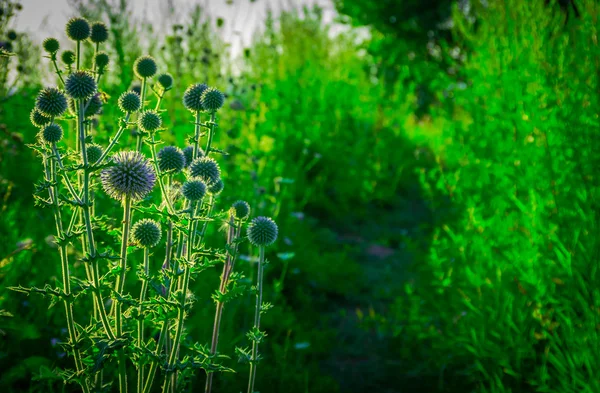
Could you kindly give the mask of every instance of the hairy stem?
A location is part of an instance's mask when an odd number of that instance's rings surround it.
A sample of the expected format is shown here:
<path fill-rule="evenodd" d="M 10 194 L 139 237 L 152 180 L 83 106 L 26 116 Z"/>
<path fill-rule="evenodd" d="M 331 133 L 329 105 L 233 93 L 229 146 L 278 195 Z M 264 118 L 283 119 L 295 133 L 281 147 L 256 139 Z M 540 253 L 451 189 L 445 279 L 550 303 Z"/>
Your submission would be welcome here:
<path fill-rule="evenodd" d="M 142 82 L 141 91 L 141 106 L 140 112 L 141 114 L 144 110 L 145 106 L 145 99 L 147 87 L 147 78 L 143 78 Z M 137 133 L 136 144 L 136 151 L 141 152 L 142 148 L 142 135 L 140 130 L 138 129 Z"/>
<path fill-rule="evenodd" d="M 127 263 L 127 246 L 129 237 L 131 214 L 131 199 L 129 196 L 125 196 L 124 201 L 124 209 L 121 244 L 120 265 L 120 273 L 117 279 L 115 290 L 118 298 L 122 297 L 124 288 Z M 119 368 L 119 384 L 120 392 L 123 393 L 127 392 L 127 384 L 126 361 L 124 350 L 120 349 L 118 354 Z M 120 337 L 123 335 L 123 312 L 122 308 L 123 304 L 121 300 L 117 299 L 114 304 L 116 304 L 115 308 L 116 328 L 117 336 Z"/>
<path fill-rule="evenodd" d="M 144 342 L 144 325 L 143 308 L 142 304 L 145 300 L 148 286 L 149 266 L 149 248 L 144 248 L 144 268 L 143 266 L 145 276 L 142 280 L 142 285 L 141 287 L 140 298 L 138 328 L 138 338 L 137 336 L 138 346 L 141 348 Z M 140 363 L 138 368 L 137 391 L 141 393 L 143 387 L 144 373 L 144 365 Z"/>
<path fill-rule="evenodd" d="M 95 164 L 96 165 L 100 165 L 105 159 L 117 143 L 121 136 L 123 132 L 127 127 L 127 124 L 132 113 L 127 113 L 124 119 L 122 119 L 122 124 L 119 128 L 115 135 L 111 140 L 109 144 Z"/>
<path fill-rule="evenodd" d="M 211 116 L 209 124 L 209 129 L 207 143 L 205 154 L 207 158 L 208 157 L 211 151 L 211 147 L 212 141 L 214 134 L 215 129 L 217 125 L 216 124 L 216 111 L 212 111 L 214 112 L 211 112 Z"/>
<path fill-rule="evenodd" d="M 262 302 L 262 292 L 263 272 L 263 268 L 265 252 L 265 247 L 260 245 L 259 250 L 258 272 L 257 283 L 257 289 L 254 322 L 254 331 L 258 333 L 260 330 L 260 321 Z M 247 393 L 253 393 L 256 375 L 258 351 L 258 341 L 254 338 L 252 346 L 252 356 L 250 364 L 249 381 Z"/>

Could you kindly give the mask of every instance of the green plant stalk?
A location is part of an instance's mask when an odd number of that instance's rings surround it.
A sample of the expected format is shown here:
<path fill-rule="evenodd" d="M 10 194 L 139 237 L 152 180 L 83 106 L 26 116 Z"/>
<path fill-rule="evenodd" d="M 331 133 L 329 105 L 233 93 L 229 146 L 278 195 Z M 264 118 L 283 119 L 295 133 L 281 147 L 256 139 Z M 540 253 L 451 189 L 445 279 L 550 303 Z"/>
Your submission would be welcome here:
<path fill-rule="evenodd" d="M 101 295 L 97 262 L 94 258 L 96 253 L 93 231 L 91 222 L 89 193 L 90 179 L 89 163 L 87 157 L 87 150 L 85 142 L 85 130 L 83 122 L 84 116 L 83 100 L 79 100 L 78 123 L 78 132 L 80 144 L 80 149 L 84 168 L 82 202 L 82 207 L 86 230 L 86 235 L 88 251 L 92 259 L 91 266 L 92 279 L 94 284 L 94 292 L 96 299 L 95 304 L 98 308 L 98 312 L 101 318 L 102 324 L 109 338 L 114 339 L 115 337 L 112 332 Z M 85 250 L 85 241 L 81 243 Z"/>
<path fill-rule="evenodd" d="M 56 61 L 56 52 L 51 54 L 50 59 L 52 61 L 55 71 L 61 82 L 63 87 L 64 87 L 65 83 L 63 78 L 62 75 L 62 70 L 61 72 Z"/>
<path fill-rule="evenodd" d="M 77 41 L 76 50 L 76 70 L 78 70 L 80 69 L 81 45 L 81 41 Z"/>
<path fill-rule="evenodd" d="M 200 131 L 201 127 L 200 118 L 200 112 L 196 110 L 194 120 L 195 118 L 194 138 L 194 142 L 193 159 L 197 158 L 198 156 L 199 151 Z"/>
<path fill-rule="evenodd" d="M 138 338 L 137 336 L 138 346 L 141 348 L 144 342 L 144 325 L 143 308 L 142 303 L 145 301 L 147 292 L 149 271 L 149 248 L 145 247 L 144 250 L 144 272 L 145 276 L 142 280 L 142 285 L 140 295 L 139 315 L 138 326 Z M 143 364 L 140 364 L 138 368 L 137 389 L 138 392 L 141 393 L 143 387 L 144 373 L 144 369 Z"/>
<path fill-rule="evenodd" d="M 264 263 L 265 247 L 260 245 L 259 250 L 258 272 L 257 283 L 257 291 L 255 308 L 254 327 L 254 331 L 260 331 L 260 320 L 262 300 L 263 265 Z M 250 364 L 249 381 L 247 393 L 253 393 L 256 375 L 258 350 L 258 342 L 253 339 L 252 352 L 252 358 Z"/>
<path fill-rule="evenodd" d="M 168 373 L 165 378 L 165 382 L 163 386 L 163 393 L 167 393 L 173 384 L 173 388 L 176 382 L 170 376 L 174 376 L 172 369 L 174 367 L 176 358 L 179 350 L 185 315 L 185 310 L 186 296 L 188 289 L 191 274 L 192 244 L 192 232 L 194 221 L 195 203 L 192 203 L 190 207 L 190 214 L 188 226 L 188 246 L 186 249 L 186 264 L 184 268 L 184 274 L 182 286 L 182 292 L 178 312 L 178 316 L 175 336 L 168 361 Z"/>
<path fill-rule="evenodd" d="M 236 254 L 237 248 L 234 244 L 236 237 L 236 229 L 235 220 L 232 214 L 230 214 L 229 221 L 229 227 L 227 237 L 227 243 L 229 247 L 235 247 L 232 254 L 229 250 L 227 253 L 226 260 L 224 264 L 219 291 L 223 294 L 226 292 L 230 274 L 233 268 L 233 263 Z M 213 333 L 211 343 L 211 355 L 215 355 L 217 351 L 220 328 L 224 303 L 220 301 L 217 301 L 214 321 L 213 326 Z M 207 376 L 205 387 L 205 393 L 210 393 L 212 390 L 212 382 L 214 373 L 210 372 Z"/>
<path fill-rule="evenodd" d="M 150 368 L 146 381 L 143 391 L 143 393 L 148 393 L 152 387 L 156 374 L 156 370 L 158 366 L 158 362 L 153 361 Z M 164 342 L 168 336 L 168 325 L 169 327 L 168 321 L 163 321 L 161 332 L 160 331 L 159 339 L 155 353 L 156 356 L 159 356 L 162 345 L 163 347 Z"/>
<path fill-rule="evenodd" d="M 145 98 L 147 86 L 147 78 L 143 78 L 142 82 L 141 91 L 141 104 L 140 113 L 144 111 L 145 103 Z M 142 148 L 142 135 L 139 129 L 138 129 L 136 141 L 136 151 L 141 152 Z"/>
<path fill-rule="evenodd" d="M 119 298 L 122 297 L 124 288 L 127 263 L 127 246 L 129 237 L 131 214 L 131 199 L 129 196 L 125 196 L 124 201 L 124 209 L 121 244 L 120 265 L 120 273 L 117 277 L 115 290 Z M 124 393 L 127 392 L 127 384 L 126 361 L 124 351 L 124 349 L 120 349 L 118 354 L 119 372 L 119 385 L 120 393 Z M 123 336 L 123 323 L 122 302 L 117 299 L 114 304 L 115 304 L 116 332 L 118 337 Z"/>
<path fill-rule="evenodd" d="M 209 221 L 205 221 L 203 225 L 202 231 L 200 235 L 197 240 L 194 244 L 195 248 L 199 248 L 203 241 L 205 236 Z M 206 215 L 207 219 L 211 217 L 215 202 L 215 197 L 211 194 L 209 198 L 208 207 Z M 195 235 L 195 230 L 194 232 L 194 237 Z"/>
<path fill-rule="evenodd" d="M 214 112 L 211 112 L 211 116 L 209 124 L 209 129 L 207 143 L 205 154 L 207 158 L 210 154 L 212 141 L 213 138 L 216 125 L 216 111 L 212 111 Z"/>
<path fill-rule="evenodd" d="M 58 197 L 58 186 L 56 172 L 56 161 L 52 159 L 49 173 L 45 175 L 52 184 L 52 188 L 48 189 L 52 202 L 57 232 L 57 237 L 61 238 L 64 237 L 64 233 Z M 77 346 L 77 336 L 74 319 L 73 308 L 71 301 L 65 299 L 64 304 L 70 343 L 73 345 L 73 353 L 77 374 L 81 374 L 84 370 L 80 352 Z M 69 263 L 68 260 L 67 245 L 63 243 L 59 247 L 59 251 L 61 262 L 63 289 L 66 296 L 71 296 Z M 79 383 L 85 393 L 90 392 L 85 380 Z M 44 158 L 46 169 L 48 171 L 47 158 Z M 56 143 L 52 144 L 53 151 L 56 151 Z"/>
<path fill-rule="evenodd" d="M 105 159 L 117 143 L 121 136 L 124 130 L 127 128 L 127 124 L 131 115 L 131 113 L 127 113 L 124 118 L 123 121 L 124 124 L 120 126 L 120 127 L 113 138 L 111 140 L 109 144 L 102 154 L 100 158 L 96 161 L 95 165 L 100 165 Z"/>
<path fill-rule="evenodd" d="M 174 214 L 175 212 L 168 194 L 167 193 L 162 177 L 158 163 L 157 155 L 156 151 L 155 132 L 150 133 L 150 145 L 152 161 L 157 177 L 162 196 L 165 201 L 166 201 L 167 209 L 170 214 Z"/>

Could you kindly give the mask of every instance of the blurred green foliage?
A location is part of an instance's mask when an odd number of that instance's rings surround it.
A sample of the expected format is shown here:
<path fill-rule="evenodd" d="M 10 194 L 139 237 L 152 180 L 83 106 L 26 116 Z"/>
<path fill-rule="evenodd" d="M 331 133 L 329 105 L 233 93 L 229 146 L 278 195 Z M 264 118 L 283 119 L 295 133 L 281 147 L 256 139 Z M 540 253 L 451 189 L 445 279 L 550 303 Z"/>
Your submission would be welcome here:
<path fill-rule="evenodd" d="M 131 62 L 141 53 L 151 53 L 158 59 L 161 71 L 171 71 L 176 85 L 166 104 L 164 140 L 182 144 L 190 131 L 190 118 L 179 102 L 187 84 L 206 81 L 228 94 L 215 144 L 231 153 L 222 163 L 230 175 L 220 207 L 225 209 L 234 196 L 248 200 L 257 213 L 277 216 L 283 238 L 269 255 L 267 299 L 276 305 L 263 321 L 269 335 L 257 384 L 263 392 L 404 391 L 414 386 L 431 392 L 600 392 L 598 342 L 598 234 L 599 96 L 598 3 L 591 0 L 575 1 L 577 14 L 560 2 L 505 0 L 472 3 L 468 12 L 448 2 L 359 2 L 346 0 L 335 3 L 353 26 L 370 25 L 368 39 L 356 28 L 334 35 L 318 9 L 271 17 L 241 58 L 232 60 L 217 31 L 226 21 L 213 21 L 199 8 L 191 9 L 184 21 L 167 12 L 163 32 L 147 24 L 131 23 L 126 1 L 118 8 L 107 8 L 102 0 L 74 2 L 88 18 L 108 21 L 112 37 L 104 119 L 116 119 L 116 97 L 132 84 Z M 45 211 L 33 207 L 32 189 L 42 170 L 26 144 L 34 140 L 35 130 L 27 120 L 43 71 L 42 66 L 31 81 L 0 100 L 0 281 L 4 285 L 39 285 L 56 278 L 60 268 L 48 237 L 54 226 Z M 56 342 L 64 338 L 62 313 L 47 309 L 46 300 L 1 291 L 0 300 L 0 366 L 0 391 L 60 391 L 54 381 L 31 381 L 43 369 L 69 364 Z M 232 354 L 234 346 L 244 345 L 252 299 L 239 299 L 225 310 L 222 335 L 223 351 Z M 189 321 L 189 335 L 209 338 L 213 309 L 209 294 L 220 274 L 216 270 L 192 287 L 199 300 Z M 217 378 L 216 389 L 226 391 L 244 390 L 246 365 L 231 364 L 239 373 Z M 102 121 L 93 139 L 104 145 L 117 124 Z M 448 17 L 453 22 L 446 34 L 426 34 Z M 151 37 L 148 48 L 138 48 L 128 37 L 141 34 Z M 6 61 L 14 71 L 18 63 L 13 56 Z"/>

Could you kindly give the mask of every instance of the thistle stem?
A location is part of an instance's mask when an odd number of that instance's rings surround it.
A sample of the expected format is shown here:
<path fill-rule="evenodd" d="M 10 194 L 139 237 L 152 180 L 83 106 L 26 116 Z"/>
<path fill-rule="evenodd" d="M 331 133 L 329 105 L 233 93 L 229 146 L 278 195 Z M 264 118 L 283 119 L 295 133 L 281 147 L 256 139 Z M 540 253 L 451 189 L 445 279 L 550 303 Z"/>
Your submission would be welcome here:
<path fill-rule="evenodd" d="M 103 164 L 102 163 L 117 143 L 121 136 L 124 130 L 127 128 L 127 124 L 131 115 L 131 113 L 127 113 L 123 121 L 123 125 L 120 126 L 114 137 L 110 142 L 108 146 L 104 151 L 99 159 L 93 164 L 97 166 L 101 164 Z"/>
<path fill-rule="evenodd" d="M 46 162 L 47 179 L 53 184 L 49 191 L 52 202 L 58 238 L 64 238 L 64 233 L 58 197 L 58 186 L 56 172 L 56 163 L 53 159 L 49 169 Z M 81 358 L 81 354 L 77 345 L 77 336 L 74 319 L 72 301 L 65 299 L 64 302 L 69 338 L 69 340 L 72 346 L 76 369 L 78 374 L 82 373 L 84 369 Z M 64 242 L 60 242 L 59 249 L 61 264 L 63 287 L 64 292 L 67 297 L 71 296 L 70 279 L 70 274 L 68 260 L 67 246 Z M 79 383 L 85 393 L 90 392 L 85 380 Z M 53 151 L 57 147 L 53 144 Z M 47 162 L 47 158 L 43 161 Z"/>
<path fill-rule="evenodd" d="M 211 112 L 211 116 L 209 124 L 209 129 L 207 143 L 205 154 L 206 158 L 210 155 L 212 141 L 216 125 L 216 111 L 212 111 L 214 112 Z"/>
<path fill-rule="evenodd" d="M 76 50 L 76 70 L 78 70 L 80 69 L 81 45 L 81 41 L 77 41 Z"/>
<path fill-rule="evenodd" d="M 168 194 L 167 193 L 158 163 L 157 155 L 156 151 L 155 132 L 152 132 L 150 136 L 150 146 L 152 161 L 157 177 L 159 185 L 163 198 L 166 202 L 168 211 L 170 214 L 174 214 L 175 212 Z"/>
<path fill-rule="evenodd" d="M 131 213 L 131 199 L 129 196 L 125 196 L 124 201 L 124 210 L 121 245 L 120 266 L 120 273 L 117 279 L 115 290 L 119 298 L 123 295 L 127 263 L 127 247 L 129 236 Z M 127 392 L 127 384 L 126 361 L 124 350 L 120 349 L 118 354 L 119 370 L 119 384 L 120 392 L 123 393 Z M 118 337 L 123 336 L 123 322 L 122 301 L 117 299 L 115 303 L 116 332 Z"/>
<path fill-rule="evenodd" d="M 227 237 L 228 250 L 221 277 L 221 281 L 219 290 L 222 295 L 226 293 L 229 277 L 233 266 L 233 262 L 237 249 L 234 243 L 236 239 L 236 229 L 235 220 L 232 214 L 230 214 L 229 221 L 229 227 Z M 216 306 L 215 317 L 213 327 L 213 333 L 211 343 L 211 355 L 215 355 L 217 351 L 220 328 L 220 326 L 224 304 L 224 302 L 218 300 Z M 205 387 L 205 393 L 211 393 L 212 389 L 212 382 L 214 373 L 208 372 Z M 233 254 L 230 250 L 229 252 L 231 246 L 234 248 Z"/>
<path fill-rule="evenodd" d="M 265 247 L 260 245 L 259 250 L 258 272 L 257 283 L 257 290 L 254 321 L 254 332 L 260 332 L 260 320 L 262 300 L 263 265 L 264 263 Z M 250 363 L 249 381 L 247 393 L 254 393 L 254 387 L 257 367 L 258 345 L 258 341 L 254 337 L 252 348 L 252 357 Z"/>
<path fill-rule="evenodd" d="M 63 87 L 64 87 L 65 83 L 63 78 L 62 76 L 62 72 L 59 68 L 56 60 L 56 52 L 51 54 L 50 58 L 54 66 L 55 70 L 55 71 L 61 82 Z"/>
<path fill-rule="evenodd" d="M 138 346 L 141 348 L 144 342 L 144 325 L 143 308 L 142 304 L 146 298 L 147 289 L 148 285 L 149 265 L 149 248 L 144 248 L 144 274 L 145 276 L 142 280 L 142 285 L 140 294 L 140 298 L 138 328 Z M 144 365 L 140 364 L 138 368 L 137 391 L 141 393 L 143 388 L 144 372 Z"/>
<path fill-rule="evenodd" d="M 195 117 L 194 142 L 193 159 L 197 158 L 199 153 L 200 130 L 201 126 L 200 119 L 200 113 L 201 112 L 197 111 L 195 113 Z"/>
<path fill-rule="evenodd" d="M 142 82 L 141 91 L 141 106 L 140 113 L 144 111 L 145 103 L 145 99 L 147 87 L 147 78 L 143 78 Z M 141 132 L 139 129 L 137 133 L 136 146 L 136 151 L 141 152 L 142 148 L 142 137 Z"/>

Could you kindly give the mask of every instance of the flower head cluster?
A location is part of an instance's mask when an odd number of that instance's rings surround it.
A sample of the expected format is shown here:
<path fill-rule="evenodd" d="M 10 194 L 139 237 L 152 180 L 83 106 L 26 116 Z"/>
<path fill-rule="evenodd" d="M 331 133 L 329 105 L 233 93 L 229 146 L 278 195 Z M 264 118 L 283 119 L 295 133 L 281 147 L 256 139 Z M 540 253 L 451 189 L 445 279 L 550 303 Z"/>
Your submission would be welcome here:
<path fill-rule="evenodd" d="M 167 146 L 158 151 L 158 164 L 161 171 L 169 171 L 180 172 L 184 167 L 185 162 L 185 158 L 183 152 L 178 148 L 174 146 Z"/>
<path fill-rule="evenodd" d="M 157 66 L 156 62 L 153 57 L 149 56 L 141 56 L 135 61 L 134 66 L 134 72 L 136 76 L 140 79 L 150 78 L 156 74 L 157 70 Z"/>
<path fill-rule="evenodd" d="M 184 93 L 183 102 L 184 106 L 189 110 L 193 112 L 198 112 L 204 110 L 202 103 L 202 95 L 209 87 L 205 84 L 195 84 L 188 87 Z"/>
<path fill-rule="evenodd" d="M 278 234 L 278 228 L 275 222 L 270 218 L 261 216 L 253 219 L 248 226 L 247 233 L 248 238 L 251 244 L 258 246 L 268 246 L 274 243 L 277 238 Z"/>
<path fill-rule="evenodd" d="M 86 71 L 80 70 L 74 72 L 69 75 L 65 81 L 65 89 L 68 95 L 72 98 L 78 100 L 86 100 L 92 96 L 96 93 L 97 86 L 94 78 L 91 73 Z"/>
<path fill-rule="evenodd" d="M 206 192 L 206 185 L 202 180 L 198 179 L 193 179 L 184 183 L 181 190 L 184 197 L 188 200 L 193 202 L 201 200 L 205 196 Z"/>
<path fill-rule="evenodd" d="M 64 113 L 67 108 L 67 99 L 63 92 L 54 87 L 42 89 L 36 99 L 36 108 L 43 114 L 49 117 L 56 117 L 60 116 Z"/>
<path fill-rule="evenodd" d="M 151 110 L 147 110 L 140 114 L 138 121 L 138 126 L 142 131 L 151 132 L 157 131 L 161 127 L 162 123 L 161 116 L 155 111 Z"/>
<path fill-rule="evenodd" d="M 157 245 L 161 238 L 161 228 L 159 223 L 153 220 L 149 219 L 142 219 L 135 224 L 132 229 L 132 236 L 135 242 L 144 248 L 149 248 L 153 247 Z"/>
<path fill-rule="evenodd" d="M 66 25 L 66 31 L 67 35 L 71 40 L 76 41 L 81 41 L 85 40 L 90 37 L 91 32 L 91 28 L 89 22 L 85 19 L 80 17 L 76 17 L 69 20 Z"/>
<path fill-rule="evenodd" d="M 238 200 L 232 204 L 231 211 L 234 217 L 239 220 L 244 220 L 248 218 L 250 214 L 250 206 L 246 201 Z"/>
<path fill-rule="evenodd" d="M 135 112 L 139 110 L 141 106 L 141 99 L 138 93 L 133 91 L 123 92 L 119 98 L 118 103 L 119 107 L 123 112 L 128 113 Z"/>
<path fill-rule="evenodd" d="M 100 43 L 107 41 L 108 37 L 108 29 L 106 25 L 104 23 L 100 22 L 94 22 L 91 26 L 91 28 L 90 41 L 97 44 Z"/>
<path fill-rule="evenodd" d="M 191 163 L 190 168 L 190 174 L 194 177 L 202 179 L 207 185 L 211 185 L 219 180 L 221 175 L 220 168 L 218 164 L 213 158 L 207 157 L 198 157 Z"/>
<path fill-rule="evenodd" d="M 106 193 L 114 199 L 121 200 L 125 197 L 129 197 L 135 200 L 143 199 L 153 188 L 156 181 L 156 176 L 154 171 L 146 158 L 141 153 L 133 151 L 117 152 L 112 159 L 114 165 L 102 171 L 101 176 L 102 185 Z"/>

